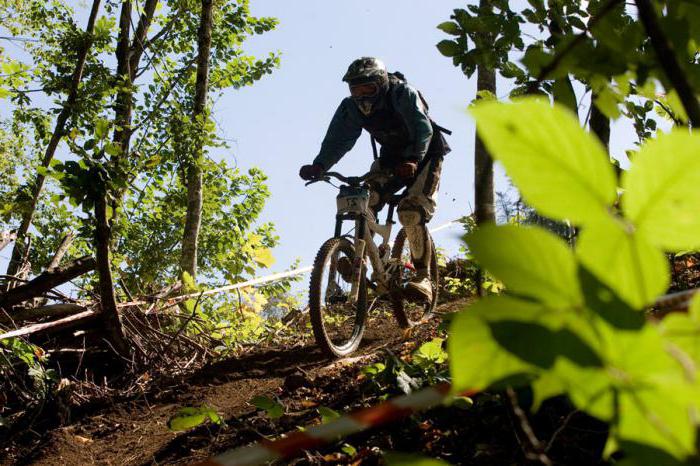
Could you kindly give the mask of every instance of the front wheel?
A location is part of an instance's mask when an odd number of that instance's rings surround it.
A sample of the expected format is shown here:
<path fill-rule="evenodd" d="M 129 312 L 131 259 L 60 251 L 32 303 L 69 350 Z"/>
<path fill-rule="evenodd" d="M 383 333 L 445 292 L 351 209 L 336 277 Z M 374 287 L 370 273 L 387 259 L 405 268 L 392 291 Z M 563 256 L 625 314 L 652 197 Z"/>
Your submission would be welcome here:
<path fill-rule="evenodd" d="M 351 298 L 352 278 L 352 266 L 355 262 L 355 250 L 351 242 L 345 238 L 332 238 L 325 242 L 319 251 L 315 259 L 310 281 L 309 300 L 310 315 L 314 336 L 319 347 L 330 357 L 343 357 L 355 351 L 359 345 L 364 331 L 367 308 L 367 294 L 366 267 L 362 265 L 356 301 Z"/>
<path fill-rule="evenodd" d="M 437 253 L 431 236 L 428 234 L 431 251 L 430 268 L 430 279 L 432 287 L 432 300 L 427 303 L 417 303 L 407 299 L 399 293 L 392 296 L 392 306 L 394 315 L 397 321 L 402 328 L 409 328 L 422 322 L 429 318 L 437 306 L 439 287 L 439 273 L 438 268 Z M 391 253 L 392 259 L 400 259 L 400 264 L 407 264 L 411 263 L 411 258 L 410 249 L 405 230 L 402 228 L 399 232 L 394 242 Z M 396 281 L 399 285 L 405 285 L 413 276 L 415 272 L 408 267 L 401 265 L 400 275 Z"/>

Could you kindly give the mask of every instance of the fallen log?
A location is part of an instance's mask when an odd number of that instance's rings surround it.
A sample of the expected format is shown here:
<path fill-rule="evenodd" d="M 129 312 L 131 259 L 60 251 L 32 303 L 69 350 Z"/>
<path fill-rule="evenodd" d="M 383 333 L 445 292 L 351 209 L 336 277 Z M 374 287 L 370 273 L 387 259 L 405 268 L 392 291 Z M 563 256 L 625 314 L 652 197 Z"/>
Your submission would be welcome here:
<path fill-rule="evenodd" d="M 0 324 L 6 325 L 13 324 L 17 325 L 26 321 L 44 318 L 57 318 L 78 313 L 87 310 L 85 306 L 71 303 L 56 304 L 27 309 L 23 309 L 10 315 L 4 313 L 0 313 Z"/>
<path fill-rule="evenodd" d="M 95 259 L 86 255 L 85 257 L 78 259 L 67 265 L 50 270 L 44 272 L 28 282 L 18 286 L 4 293 L 0 294 L 0 308 L 4 308 L 7 312 L 14 305 L 35 297 L 39 296 L 57 286 L 67 282 L 94 269 L 96 265 Z"/>
<path fill-rule="evenodd" d="M 0 232 L 0 250 L 4 249 L 8 244 L 15 240 L 17 236 L 15 231 L 2 231 L 4 232 Z"/>
<path fill-rule="evenodd" d="M 73 315 L 51 322 L 35 324 L 15 330 L 1 334 L 0 335 L 0 341 L 12 338 L 40 333 L 48 333 L 83 324 L 96 318 L 100 313 L 91 309 L 83 312 Z"/>

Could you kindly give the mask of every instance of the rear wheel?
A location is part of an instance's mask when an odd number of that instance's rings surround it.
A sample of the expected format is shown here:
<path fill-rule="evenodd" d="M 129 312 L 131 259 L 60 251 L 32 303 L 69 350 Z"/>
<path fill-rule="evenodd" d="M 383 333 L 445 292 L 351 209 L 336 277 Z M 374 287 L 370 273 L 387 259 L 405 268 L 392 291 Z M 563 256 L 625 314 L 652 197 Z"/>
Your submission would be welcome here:
<path fill-rule="evenodd" d="M 316 256 L 310 280 L 309 303 L 311 322 L 316 342 L 327 355 L 334 357 L 341 357 L 351 353 L 359 346 L 364 330 L 367 307 L 367 282 L 365 278 L 366 268 L 362 266 L 357 299 L 353 303 L 351 297 L 352 266 L 355 260 L 354 245 L 345 238 L 332 238 L 325 242 Z"/>
<path fill-rule="evenodd" d="M 430 317 L 437 305 L 439 288 L 439 274 L 437 260 L 437 255 L 432 238 L 429 234 L 429 239 L 431 246 L 430 275 L 430 279 L 432 287 L 432 301 L 425 303 L 415 302 L 406 298 L 400 293 L 395 293 L 392 299 L 393 312 L 396 319 L 402 328 L 408 328 L 418 324 Z M 392 259 L 401 259 L 401 264 L 411 264 L 412 262 L 409 246 L 405 230 L 403 228 L 399 231 L 392 248 Z M 414 277 L 415 271 L 406 266 L 402 266 L 399 271 L 400 275 L 396 281 L 399 286 L 405 285 Z"/>

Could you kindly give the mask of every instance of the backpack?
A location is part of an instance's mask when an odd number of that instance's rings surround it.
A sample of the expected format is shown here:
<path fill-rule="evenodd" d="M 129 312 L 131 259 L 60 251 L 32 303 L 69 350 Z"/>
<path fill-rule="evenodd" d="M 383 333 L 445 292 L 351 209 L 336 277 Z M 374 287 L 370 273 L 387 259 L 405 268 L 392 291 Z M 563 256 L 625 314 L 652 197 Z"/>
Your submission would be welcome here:
<path fill-rule="evenodd" d="M 388 74 L 389 82 L 390 85 L 406 85 L 408 82 L 404 74 L 398 70 Z M 445 128 L 439 125 L 428 115 L 428 117 L 434 129 L 444 134 L 451 135 L 452 131 Z M 419 89 L 415 89 L 421 101 L 425 108 L 426 114 L 429 112 L 429 104 Z M 378 160 L 378 151 L 374 137 L 370 136 L 371 143 L 373 151 L 374 159 Z M 448 153 L 449 152 L 449 148 L 443 136 L 442 140 L 447 148 Z"/>

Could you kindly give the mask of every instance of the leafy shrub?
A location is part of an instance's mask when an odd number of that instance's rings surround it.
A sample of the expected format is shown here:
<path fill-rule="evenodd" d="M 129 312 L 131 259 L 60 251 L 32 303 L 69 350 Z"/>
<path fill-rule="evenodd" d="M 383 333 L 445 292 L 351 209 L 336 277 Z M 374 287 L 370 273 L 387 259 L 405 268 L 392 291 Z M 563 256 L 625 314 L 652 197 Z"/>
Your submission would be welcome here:
<path fill-rule="evenodd" d="M 473 108 L 480 135 L 496 160 L 501 162 L 529 205 L 553 220 L 570 221 L 581 230 L 575 251 L 553 234 L 538 226 L 484 226 L 465 239 L 476 260 L 506 286 L 506 293 L 477 301 L 453 320 L 449 342 L 451 373 L 455 390 L 532 385 L 536 407 L 546 398 L 565 393 L 580 410 L 610 424 L 607 454 L 620 451 L 637 465 L 679 464 L 697 457 L 696 426 L 700 395 L 697 379 L 700 360 L 700 300 L 695 300 L 688 315 L 674 315 L 658 324 L 646 320 L 643 311 L 669 286 L 669 268 L 664 253 L 700 247 L 700 217 L 697 210 L 700 200 L 700 135 L 679 130 L 647 142 L 634 157 L 631 169 L 622 175 L 623 196 L 618 200 L 615 173 L 600 142 L 580 128 L 578 120 L 564 108 L 543 101 L 527 99 L 511 104 L 486 102 Z"/>

